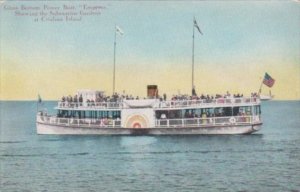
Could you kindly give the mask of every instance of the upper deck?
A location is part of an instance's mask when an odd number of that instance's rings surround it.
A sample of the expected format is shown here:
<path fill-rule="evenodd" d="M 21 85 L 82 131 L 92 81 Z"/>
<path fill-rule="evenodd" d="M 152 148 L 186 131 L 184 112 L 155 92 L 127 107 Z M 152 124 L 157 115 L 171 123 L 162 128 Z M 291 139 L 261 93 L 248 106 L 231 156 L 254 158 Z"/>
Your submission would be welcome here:
<path fill-rule="evenodd" d="M 62 102 L 58 102 L 56 109 L 61 110 L 93 110 L 91 111 L 98 110 L 117 110 L 133 108 L 152 108 L 156 110 L 177 109 L 202 108 L 226 107 L 243 106 L 249 106 L 256 105 L 260 104 L 260 99 L 257 97 L 250 97 L 248 98 L 241 97 L 237 98 L 229 98 L 207 99 L 203 99 L 181 100 L 167 100 L 167 101 L 156 99 L 150 99 L 128 100 L 125 99 L 114 102 L 67 102 L 69 101 Z"/>

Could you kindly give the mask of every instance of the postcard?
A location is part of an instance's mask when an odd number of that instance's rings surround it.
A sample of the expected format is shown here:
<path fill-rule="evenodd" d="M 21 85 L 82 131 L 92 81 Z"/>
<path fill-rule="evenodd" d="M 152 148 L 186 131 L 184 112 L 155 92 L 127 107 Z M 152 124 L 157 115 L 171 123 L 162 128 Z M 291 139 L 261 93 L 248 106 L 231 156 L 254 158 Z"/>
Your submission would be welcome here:
<path fill-rule="evenodd" d="M 39 0 L 0 0 L 0 165 L 1 188 L 5 191 L 296 191 L 300 190 L 299 175 L 299 158 L 300 54 L 300 4 L 299 0 L 281 1 L 163 1 Z"/>

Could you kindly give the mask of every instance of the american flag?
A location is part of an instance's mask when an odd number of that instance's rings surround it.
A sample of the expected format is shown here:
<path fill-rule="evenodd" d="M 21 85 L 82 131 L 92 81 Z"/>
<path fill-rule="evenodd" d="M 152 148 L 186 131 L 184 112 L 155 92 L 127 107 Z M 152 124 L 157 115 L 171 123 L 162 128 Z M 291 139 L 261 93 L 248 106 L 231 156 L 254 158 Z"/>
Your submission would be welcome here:
<path fill-rule="evenodd" d="M 267 73 L 266 72 L 264 78 L 263 83 L 269 87 L 272 87 L 274 85 L 275 81 L 275 79 L 274 79 Z"/>

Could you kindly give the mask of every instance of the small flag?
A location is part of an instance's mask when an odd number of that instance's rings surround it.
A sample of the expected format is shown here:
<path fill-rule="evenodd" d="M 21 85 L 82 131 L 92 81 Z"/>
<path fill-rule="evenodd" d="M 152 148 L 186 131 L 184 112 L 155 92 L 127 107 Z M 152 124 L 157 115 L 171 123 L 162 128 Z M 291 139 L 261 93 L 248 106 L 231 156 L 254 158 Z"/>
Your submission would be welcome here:
<path fill-rule="evenodd" d="M 194 19 L 194 27 L 196 27 L 200 34 L 203 35 L 203 34 L 200 29 L 195 18 Z"/>
<path fill-rule="evenodd" d="M 267 73 L 266 72 L 264 78 L 263 83 L 269 87 L 272 87 L 274 85 L 275 81 L 275 79 L 274 79 Z"/>
<path fill-rule="evenodd" d="M 42 99 L 39 93 L 38 95 L 38 103 L 42 103 Z"/>
<path fill-rule="evenodd" d="M 116 25 L 116 32 L 120 34 L 121 35 L 125 34 L 124 33 L 122 29 Z"/>

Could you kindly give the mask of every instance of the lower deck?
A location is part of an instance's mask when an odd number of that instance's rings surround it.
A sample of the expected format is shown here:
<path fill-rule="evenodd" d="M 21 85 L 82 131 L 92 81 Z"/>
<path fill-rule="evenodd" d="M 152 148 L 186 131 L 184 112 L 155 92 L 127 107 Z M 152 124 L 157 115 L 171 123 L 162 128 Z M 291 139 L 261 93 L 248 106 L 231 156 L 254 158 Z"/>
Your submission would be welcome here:
<path fill-rule="evenodd" d="M 104 128 L 102 127 L 111 128 L 155 128 L 164 127 L 168 128 L 177 127 L 199 127 L 214 126 L 237 125 L 247 125 L 261 123 L 261 119 L 260 115 L 250 116 L 238 116 L 218 117 L 196 118 L 169 119 L 155 119 L 155 126 L 151 127 L 142 127 L 122 126 L 122 122 L 121 119 L 98 119 L 86 118 L 82 119 L 78 118 L 60 118 L 55 116 L 41 115 L 37 115 L 37 122 L 40 123 L 52 125 L 59 125 L 75 127 L 83 127 Z"/>
<path fill-rule="evenodd" d="M 45 134 L 68 135 L 213 135 L 236 134 L 250 134 L 259 130 L 261 126 L 261 123 L 256 124 L 240 125 L 227 125 L 195 127 L 167 127 L 145 128 L 118 128 L 100 127 L 102 128 L 96 127 L 83 127 L 64 125 L 55 125 L 51 124 L 37 123 L 37 134 Z"/>
<path fill-rule="evenodd" d="M 40 111 L 37 116 L 37 125 L 38 133 L 71 134 L 96 134 L 134 134 L 138 133 L 151 134 L 240 134 L 249 133 L 258 130 L 254 128 L 262 124 L 260 107 L 259 103 L 247 103 L 242 105 L 238 104 L 225 106 L 221 105 L 215 105 L 211 107 L 204 105 L 192 107 L 176 108 L 154 108 L 155 100 L 144 100 L 137 102 L 126 101 L 128 106 L 122 109 L 94 109 L 93 107 L 81 109 L 58 109 L 57 115 L 48 115 Z"/>
<path fill-rule="evenodd" d="M 122 126 L 122 120 L 104 119 L 95 119 L 61 118 L 55 116 L 39 115 L 37 117 L 37 132 L 40 134 L 112 134 L 128 135 L 145 134 L 219 134 L 248 134 L 257 131 L 262 123 L 259 115 L 253 116 L 210 117 L 208 118 L 194 118 L 172 119 L 156 119 L 153 127 L 141 127 L 141 125 L 136 127 L 132 126 Z"/>

